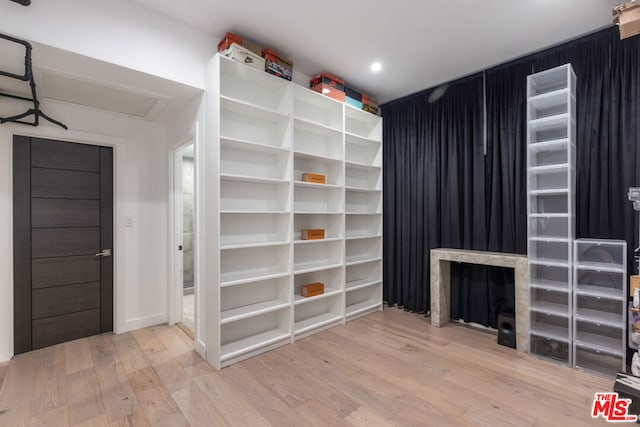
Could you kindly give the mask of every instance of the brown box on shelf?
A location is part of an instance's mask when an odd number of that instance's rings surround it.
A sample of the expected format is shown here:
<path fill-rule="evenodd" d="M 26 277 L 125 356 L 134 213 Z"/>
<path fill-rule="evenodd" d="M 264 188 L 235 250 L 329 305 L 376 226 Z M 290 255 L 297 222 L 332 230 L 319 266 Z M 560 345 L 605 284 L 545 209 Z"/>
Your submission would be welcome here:
<path fill-rule="evenodd" d="M 247 49 L 259 56 L 260 56 L 262 52 L 262 48 L 259 44 L 252 42 L 232 33 L 227 32 L 224 37 L 218 45 L 218 51 L 221 52 L 227 49 L 234 43 Z"/>
<path fill-rule="evenodd" d="M 630 296 L 633 297 L 636 288 L 640 289 L 640 275 L 633 275 L 631 276 L 630 277 L 630 287 L 629 285 Z"/>
<path fill-rule="evenodd" d="M 248 49 L 233 42 L 227 49 L 221 52 L 221 55 L 228 57 L 237 61 L 245 64 L 255 69 L 264 70 L 265 62 L 264 58 L 254 53 Z"/>
<path fill-rule="evenodd" d="M 313 77 L 310 81 L 310 88 L 315 91 L 333 99 L 335 99 L 341 102 L 345 102 L 346 96 L 344 86 L 345 85 L 344 80 L 338 78 L 328 73 L 322 73 Z"/>
<path fill-rule="evenodd" d="M 615 17 L 613 23 L 619 26 L 620 38 L 624 39 L 635 35 L 640 34 L 640 4 L 632 2 L 628 2 L 617 5 L 613 9 L 613 14 Z"/>
<path fill-rule="evenodd" d="M 302 229 L 301 232 L 301 236 L 302 240 L 320 240 L 325 238 L 325 230 L 323 229 Z"/>
<path fill-rule="evenodd" d="M 364 94 L 362 94 L 362 109 L 367 112 L 377 115 L 379 115 L 379 104 L 377 100 L 376 99 Z"/>
<path fill-rule="evenodd" d="M 316 282 L 314 283 L 303 285 L 301 287 L 301 295 L 304 297 L 310 297 L 320 295 L 324 293 L 324 284 L 320 282 Z"/>
<path fill-rule="evenodd" d="M 266 72 L 285 79 L 291 81 L 293 74 L 293 62 L 290 60 L 281 56 L 276 52 L 270 49 L 266 49 L 262 51 L 262 56 L 265 60 L 265 70 Z"/>
<path fill-rule="evenodd" d="M 303 173 L 302 176 L 302 181 L 307 182 L 323 184 L 326 184 L 326 175 L 322 174 L 314 173 Z"/>

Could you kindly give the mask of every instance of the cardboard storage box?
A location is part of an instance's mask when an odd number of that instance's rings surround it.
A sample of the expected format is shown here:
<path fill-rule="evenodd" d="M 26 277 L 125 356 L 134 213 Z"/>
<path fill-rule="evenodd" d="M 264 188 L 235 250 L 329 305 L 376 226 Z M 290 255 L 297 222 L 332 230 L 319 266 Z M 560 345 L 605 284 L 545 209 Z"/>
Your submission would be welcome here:
<path fill-rule="evenodd" d="M 316 282 L 316 283 L 307 284 L 301 286 L 301 295 L 304 297 L 310 297 L 320 295 L 324 293 L 324 284 L 320 282 Z"/>
<path fill-rule="evenodd" d="M 303 173 L 302 176 L 302 181 L 307 182 L 313 183 L 324 184 L 326 183 L 326 177 L 324 174 L 312 173 Z"/>
<path fill-rule="evenodd" d="M 629 285 L 630 296 L 633 297 L 635 290 L 635 289 L 640 288 L 640 275 L 634 275 L 630 276 L 630 287 Z"/>
<path fill-rule="evenodd" d="M 270 49 L 266 49 L 262 52 L 262 56 L 265 60 L 265 71 L 269 73 L 288 80 L 291 81 L 293 74 L 293 62 L 286 58 L 282 57 L 276 52 Z"/>
<path fill-rule="evenodd" d="M 363 104 L 362 108 L 363 110 L 376 115 L 379 115 L 379 105 L 377 100 L 367 95 L 363 94 L 362 97 L 362 104 Z"/>
<path fill-rule="evenodd" d="M 265 60 L 260 56 L 254 53 L 246 48 L 235 43 L 232 43 L 229 48 L 221 52 L 222 55 L 226 56 L 235 60 L 246 64 L 252 67 L 260 70 L 264 70 L 265 64 Z"/>
<path fill-rule="evenodd" d="M 311 89 L 324 95 L 342 102 L 345 102 L 344 81 L 327 73 L 322 73 L 315 76 L 310 80 L 310 87 Z"/>
<path fill-rule="evenodd" d="M 345 103 L 354 107 L 358 109 L 363 109 L 362 98 L 362 94 L 359 92 L 345 85 L 345 97 L 346 95 Z"/>
<path fill-rule="evenodd" d="M 323 229 L 302 229 L 301 232 L 301 236 L 302 240 L 321 240 L 325 238 L 325 230 Z"/>
<path fill-rule="evenodd" d="M 228 32 L 218 45 L 218 53 L 228 49 L 231 45 L 233 43 L 243 47 L 260 56 L 262 52 L 262 47 L 258 44 L 242 38 L 239 36 L 232 33 Z"/>
<path fill-rule="evenodd" d="M 631 2 L 628 2 L 617 5 L 613 10 L 613 14 L 615 17 L 613 23 L 619 26 L 620 38 L 624 39 L 635 35 L 640 34 L 640 4 L 635 4 Z"/>

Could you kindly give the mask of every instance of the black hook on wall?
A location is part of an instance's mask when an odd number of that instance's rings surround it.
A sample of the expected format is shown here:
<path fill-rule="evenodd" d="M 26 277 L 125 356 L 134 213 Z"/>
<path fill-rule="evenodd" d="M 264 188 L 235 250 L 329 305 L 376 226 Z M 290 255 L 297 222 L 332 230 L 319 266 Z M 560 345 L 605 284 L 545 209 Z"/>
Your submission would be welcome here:
<path fill-rule="evenodd" d="M 29 42 L 6 35 L 0 33 L 0 38 L 25 46 L 25 73 L 21 75 L 0 70 L 0 75 L 23 81 L 28 81 L 31 92 L 31 98 L 10 94 L 0 92 L 0 97 L 4 97 L 14 99 L 21 100 L 33 103 L 34 107 L 21 114 L 4 118 L 0 117 L 0 124 L 9 123 L 18 123 L 37 127 L 40 123 L 40 117 L 65 129 L 69 129 L 66 125 L 46 115 L 40 108 L 40 101 L 38 100 L 36 86 L 32 66 L 32 47 Z M 31 115 L 35 116 L 32 122 L 28 122 L 21 120 Z"/>
<path fill-rule="evenodd" d="M 31 0 L 10 0 L 13 1 L 24 6 L 29 6 L 31 4 Z"/>

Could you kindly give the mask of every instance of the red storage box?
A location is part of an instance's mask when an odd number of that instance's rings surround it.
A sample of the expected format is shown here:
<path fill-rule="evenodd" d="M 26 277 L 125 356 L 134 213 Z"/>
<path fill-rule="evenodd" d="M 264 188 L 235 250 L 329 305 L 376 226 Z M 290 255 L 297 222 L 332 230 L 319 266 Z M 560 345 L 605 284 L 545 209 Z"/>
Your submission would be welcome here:
<path fill-rule="evenodd" d="M 265 70 L 266 72 L 291 81 L 293 74 L 293 62 L 288 59 L 281 56 L 276 52 L 270 49 L 266 49 L 262 51 L 262 56 L 265 60 Z"/>
<path fill-rule="evenodd" d="M 379 115 L 379 105 L 377 100 L 376 99 L 364 94 L 362 94 L 362 110 L 363 110 L 376 115 Z"/>
<path fill-rule="evenodd" d="M 224 51 L 230 47 L 232 43 L 236 43 L 238 45 L 243 47 L 256 54 L 260 56 L 262 51 L 262 47 L 256 43 L 250 41 L 245 39 L 233 33 L 227 32 L 224 37 L 218 45 L 218 52 Z"/>
<path fill-rule="evenodd" d="M 324 95 L 342 102 L 345 102 L 346 97 L 344 89 L 345 85 L 343 80 L 327 73 L 322 73 L 315 76 L 310 80 L 310 87 L 311 89 Z"/>

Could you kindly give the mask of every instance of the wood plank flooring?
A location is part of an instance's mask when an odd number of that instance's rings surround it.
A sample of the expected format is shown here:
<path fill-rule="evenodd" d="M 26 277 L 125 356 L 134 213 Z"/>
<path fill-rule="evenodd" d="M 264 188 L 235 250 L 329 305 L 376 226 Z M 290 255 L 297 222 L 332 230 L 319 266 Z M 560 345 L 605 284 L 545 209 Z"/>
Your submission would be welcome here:
<path fill-rule="evenodd" d="M 612 380 L 603 378 L 533 358 L 496 344 L 496 336 L 453 323 L 439 329 L 430 327 L 428 318 L 391 308 L 385 310 L 216 372 L 192 350 L 193 343 L 178 327 L 158 326 L 120 335 L 106 334 L 78 340 L 16 356 L 8 366 L 5 383 L 0 392 L 0 426 L 387 426 L 540 426 L 603 425 L 604 421 L 591 419 L 589 414 L 594 392 L 611 390 Z M 0 365 L 0 381 L 4 371 Z"/>

